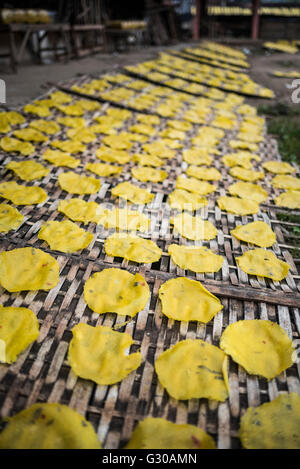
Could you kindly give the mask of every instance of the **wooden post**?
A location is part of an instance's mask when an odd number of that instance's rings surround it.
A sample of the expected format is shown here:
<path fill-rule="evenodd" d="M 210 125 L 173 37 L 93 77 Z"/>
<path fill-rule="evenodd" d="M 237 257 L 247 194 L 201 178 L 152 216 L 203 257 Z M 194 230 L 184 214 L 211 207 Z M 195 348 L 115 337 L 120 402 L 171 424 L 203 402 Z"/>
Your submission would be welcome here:
<path fill-rule="evenodd" d="M 252 0 L 252 11 L 253 9 L 252 18 L 251 37 L 253 39 L 258 39 L 259 33 L 259 14 L 260 0 Z"/>
<path fill-rule="evenodd" d="M 195 0 L 195 8 L 196 8 L 194 20 L 193 25 L 193 39 L 199 39 L 200 26 L 201 8 L 201 0 Z"/>

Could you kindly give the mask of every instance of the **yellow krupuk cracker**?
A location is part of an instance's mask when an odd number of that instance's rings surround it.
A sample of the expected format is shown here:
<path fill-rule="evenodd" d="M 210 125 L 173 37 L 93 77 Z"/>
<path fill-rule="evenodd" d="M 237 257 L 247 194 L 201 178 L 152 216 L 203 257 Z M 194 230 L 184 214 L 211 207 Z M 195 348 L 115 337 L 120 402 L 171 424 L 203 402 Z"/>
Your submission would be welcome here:
<path fill-rule="evenodd" d="M 6 164 L 6 169 L 11 170 L 21 179 L 25 181 L 32 181 L 37 179 L 41 179 L 49 174 L 50 170 L 39 163 L 33 160 L 24 161 L 20 162 L 12 161 Z"/>
<path fill-rule="evenodd" d="M 190 246 L 182 246 L 175 244 L 171 244 L 168 248 L 168 252 L 171 257 L 172 261 L 182 269 L 190 270 L 195 272 L 204 273 L 216 272 L 220 270 L 223 264 L 224 260 L 222 256 L 217 255 L 212 251 L 206 247 Z"/>
<path fill-rule="evenodd" d="M 162 251 L 152 240 L 148 240 L 131 234 L 115 233 L 106 239 L 104 246 L 105 251 L 108 256 L 115 257 L 123 257 L 128 260 L 140 263 L 150 263 L 157 262 L 161 257 Z"/>
<path fill-rule="evenodd" d="M 284 279 L 288 274 L 290 267 L 287 263 L 277 258 L 273 252 L 264 250 L 265 249 L 257 248 L 256 249 L 250 250 L 246 252 L 241 256 L 236 258 L 236 262 L 241 269 L 248 274 L 257 275 L 257 276 L 270 278 L 275 281 L 280 281 Z"/>
<path fill-rule="evenodd" d="M 99 180 L 92 177 L 88 177 L 83 175 L 75 174 L 77 173 L 71 171 L 69 172 L 61 173 L 58 177 L 58 181 L 61 188 L 69 193 L 74 194 L 93 194 L 98 192 L 101 186 L 101 182 Z"/>
<path fill-rule="evenodd" d="M 47 199 L 47 194 L 42 188 L 35 186 L 26 186 L 18 184 L 13 181 L 7 181 L 9 182 L 0 183 L 0 193 L 1 197 L 9 200 L 13 203 L 17 205 L 30 205 L 44 203 Z"/>
<path fill-rule="evenodd" d="M 62 252 L 71 253 L 76 252 L 85 248 L 93 241 L 93 235 L 79 227 L 74 223 L 68 220 L 62 221 L 49 221 L 43 224 L 38 234 L 38 238 L 47 242 L 51 250 L 57 250 Z"/>
<path fill-rule="evenodd" d="M 18 229 L 21 224 L 22 224 L 24 220 L 24 216 L 15 208 L 7 204 L 1 203 L 0 206 L 0 233 L 6 233 L 13 229 Z"/>

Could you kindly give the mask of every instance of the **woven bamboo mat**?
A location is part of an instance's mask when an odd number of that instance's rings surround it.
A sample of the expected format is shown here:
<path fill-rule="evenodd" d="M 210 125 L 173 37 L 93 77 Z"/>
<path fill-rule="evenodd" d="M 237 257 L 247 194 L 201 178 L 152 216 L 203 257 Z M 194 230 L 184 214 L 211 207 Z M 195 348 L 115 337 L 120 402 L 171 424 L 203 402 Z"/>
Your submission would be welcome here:
<path fill-rule="evenodd" d="M 235 181 L 220 162 L 221 156 L 228 152 L 228 140 L 236 134 L 227 132 L 219 147 L 221 153 L 213 164 L 222 172 L 222 179 L 216 184 L 217 190 L 208 197 L 209 204 L 195 213 L 214 223 L 218 231 L 217 239 L 207 242 L 192 242 L 180 237 L 169 225 L 169 218 L 177 212 L 163 208 L 169 193 L 174 190 L 176 177 L 186 168 L 181 155 L 181 150 L 177 150 L 175 158 L 166 161 L 167 179 L 161 184 L 147 184 L 131 179 L 134 183 L 155 193 L 154 201 L 148 206 L 132 206 L 151 217 L 151 232 L 142 235 L 154 240 L 164 250 L 160 262 L 142 265 L 106 255 L 103 247 L 104 241 L 112 231 L 102 229 L 91 223 L 86 227 L 94 236 L 93 243 L 81 252 L 70 255 L 48 250 L 48 245 L 36 237 L 43 220 L 63 220 L 63 215 L 56 210 L 59 200 L 70 199 L 71 195 L 60 189 L 57 179 L 63 169 L 53 167 L 47 177 L 35 184 L 45 189 L 49 199 L 36 207 L 26 206 L 19 209 L 26 219 L 17 231 L 1 236 L 1 251 L 26 246 L 41 248 L 55 257 L 60 264 L 60 280 L 58 285 L 48 292 L 41 291 L 14 293 L 10 294 L 0 287 L 0 303 L 6 306 L 27 306 L 37 315 L 40 325 L 40 337 L 10 366 L 0 365 L 0 404 L 2 417 L 10 416 L 36 402 L 59 402 L 77 410 L 91 422 L 105 448 L 121 448 L 128 440 L 137 422 L 147 416 L 164 417 L 174 422 L 196 424 L 213 436 L 219 448 L 239 448 L 238 430 L 240 417 L 249 406 L 256 406 L 273 399 L 281 392 L 300 392 L 300 367 L 296 364 L 271 381 L 248 374 L 231 359 L 229 368 L 230 398 L 222 404 L 204 399 L 177 401 L 170 397 L 159 384 L 154 369 L 154 362 L 163 350 L 186 338 L 199 338 L 218 346 L 220 337 L 226 325 L 241 319 L 267 319 L 278 322 L 292 338 L 298 338 L 300 331 L 299 299 L 300 279 L 282 230 L 283 223 L 276 219 L 277 208 L 274 204 L 274 197 L 279 194 L 269 186 L 270 175 L 262 185 L 269 191 L 268 204 L 262 205 L 259 214 L 239 218 L 220 210 L 215 201 L 219 195 L 224 195 L 229 184 Z M 111 386 L 98 386 L 93 382 L 77 378 L 68 364 L 67 353 L 72 334 L 70 329 L 79 322 L 87 322 L 91 325 L 105 325 L 130 334 L 135 339 L 130 351 L 140 350 L 143 358 L 142 365 L 119 384 Z M 117 267 L 143 274 L 151 289 L 151 297 L 145 308 L 125 325 L 123 316 L 113 314 L 97 315 L 90 310 L 83 299 L 83 285 L 91 274 L 108 267 Z M 158 292 L 160 285 L 167 279 L 182 275 L 199 280 L 221 299 L 224 308 L 206 325 L 195 322 L 188 323 L 171 320 L 162 315 Z M 233 238 L 230 233 L 237 223 L 246 223 L 255 220 L 265 220 L 277 234 L 277 242 L 272 248 L 273 252 L 291 265 L 290 274 L 280 283 L 247 275 L 237 267 L 235 258 L 251 247 Z M 225 258 L 222 269 L 216 274 L 198 274 L 178 268 L 167 254 L 168 245 L 174 242 L 182 244 L 203 244 Z M 120 182 L 130 179 L 131 161 L 117 178 L 101 178 L 102 185 L 98 194 L 83 196 L 83 200 L 115 205 L 117 201 L 111 195 L 111 188 Z M 258 151 L 263 160 L 279 158 L 276 141 L 266 136 Z M 101 135 L 95 143 L 90 143 L 80 156 L 81 164 L 74 172 L 82 172 L 87 161 L 98 162 L 95 153 L 101 142 Z M 29 158 L 2 153 L 0 154 L 2 180 L 13 180 L 12 173 L 3 167 L 10 159 L 27 160 Z M 104 115 L 109 105 L 104 103 L 99 110 L 86 113 L 84 117 L 90 122 L 98 115 Z M 48 144 L 37 145 L 33 158 L 38 160 Z M 138 120 L 134 113 L 119 131 L 126 130 Z M 184 148 L 188 148 L 190 139 L 199 128 L 196 124 L 184 143 Z M 130 153 L 141 151 L 140 143 L 135 143 Z M 157 131 L 165 128 L 167 121 L 162 118 Z M 65 138 L 66 128 L 59 134 L 49 138 Z M 59 113 L 55 110 L 49 119 L 54 120 Z M 213 118 L 213 114 L 207 118 L 207 125 Z"/>

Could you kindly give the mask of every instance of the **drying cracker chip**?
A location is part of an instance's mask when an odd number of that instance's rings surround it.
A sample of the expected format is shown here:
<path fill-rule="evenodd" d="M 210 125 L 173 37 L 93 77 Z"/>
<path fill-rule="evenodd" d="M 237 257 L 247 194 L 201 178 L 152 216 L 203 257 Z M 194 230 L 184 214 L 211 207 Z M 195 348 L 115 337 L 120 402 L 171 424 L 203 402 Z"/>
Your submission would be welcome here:
<path fill-rule="evenodd" d="M 0 233 L 5 233 L 11 230 L 12 229 L 16 229 L 22 224 L 24 220 L 24 216 L 15 208 L 7 204 L 1 203 L 0 206 Z"/>
<path fill-rule="evenodd" d="M 234 229 L 229 232 L 236 238 L 242 241 L 254 244 L 260 247 L 269 247 L 273 245 L 276 241 L 276 235 L 268 224 L 264 222 L 260 221 L 256 221 L 243 225 L 239 225 Z"/>
<path fill-rule="evenodd" d="M 97 214 L 98 216 L 98 223 L 103 225 L 107 229 L 113 228 L 118 229 L 129 231 L 133 231 L 138 230 L 143 232 L 148 230 L 150 226 L 150 219 L 144 214 L 137 211 L 132 210 L 115 208 L 111 210 L 107 209 L 102 210 L 98 210 Z"/>
<path fill-rule="evenodd" d="M 188 213 L 182 213 L 170 219 L 170 223 L 173 224 L 175 229 L 184 237 L 188 239 L 195 240 L 210 240 L 215 238 L 217 234 L 217 230 L 211 222 L 204 220 L 197 216 L 192 216 Z"/>
<path fill-rule="evenodd" d="M 22 161 L 20 162 L 12 161 L 6 164 L 6 169 L 11 170 L 21 179 L 27 181 L 32 181 L 36 179 L 40 179 L 48 175 L 50 171 L 49 169 L 44 167 L 44 166 L 37 162 L 32 160 Z"/>
<path fill-rule="evenodd" d="M 168 148 L 164 145 L 158 141 L 155 142 L 146 144 L 145 143 L 142 147 L 144 151 L 148 153 L 156 156 L 160 158 L 170 159 L 174 157 L 176 155 L 175 154 L 174 150 Z"/>
<path fill-rule="evenodd" d="M 92 380 L 100 385 L 110 385 L 122 381 L 130 373 L 135 370 L 140 366 L 142 359 L 140 352 L 133 353 L 128 355 L 125 354 L 126 350 L 130 347 L 133 342 L 132 337 L 127 333 L 118 332 L 104 326 L 93 327 L 83 323 L 79 323 L 72 329 L 73 337 L 70 343 L 68 356 L 68 360 L 74 373 L 84 379 Z"/>
<path fill-rule="evenodd" d="M 217 181 L 221 179 L 221 173 L 215 168 L 207 168 L 203 166 L 196 166 L 192 165 L 187 168 L 186 173 L 188 175 L 201 180 L 208 180 Z"/>
<path fill-rule="evenodd" d="M 158 135 L 161 137 L 165 137 L 170 139 L 179 140 L 184 140 L 186 137 L 186 135 L 184 131 L 167 128 L 167 129 L 160 131 Z"/>
<path fill-rule="evenodd" d="M 58 117 L 57 120 L 60 123 L 68 127 L 75 128 L 85 127 L 86 125 L 85 119 L 80 117 Z"/>
<path fill-rule="evenodd" d="M 58 104 L 56 105 L 57 109 L 67 115 L 74 116 L 80 116 L 84 114 L 84 111 L 82 107 L 77 103 L 76 104 L 62 105 Z"/>
<path fill-rule="evenodd" d="M 166 315 L 169 318 L 181 321 L 199 321 L 205 323 L 209 322 L 223 307 L 219 299 L 212 294 L 198 281 L 188 279 L 184 277 L 178 277 L 180 278 L 171 279 L 162 284 L 159 290 L 159 297 L 162 303 L 162 313 Z"/>
<path fill-rule="evenodd" d="M 93 235 L 90 233 L 80 228 L 74 223 L 68 220 L 60 221 L 50 221 L 43 224 L 38 234 L 38 238 L 46 241 L 49 245 L 51 250 L 56 250 L 68 253 L 72 253 L 85 248 L 90 244 L 93 239 Z"/>
<path fill-rule="evenodd" d="M 49 138 L 42 133 L 37 130 L 29 128 L 22 128 L 24 129 L 16 130 L 14 131 L 14 135 L 18 138 L 22 140 L 28 141 L 39 142 L 46 142 Z"/>
<path fill-rule="evenodd" d="M 63 152 L 76 153 L 81 153 L 85 151 L 86 147 L 84 144 L 77 140 L 54 140 L 50 142 L 50 145 L 63 151 Z"/>
<path fill-rule="evenodd" d="M 279 174 L 285 174 L 294 173 L 296 170 L 292 165 L 286 162 L 276 161 L 268 161 L 262 164 L 262 166 L 268 171 L 272 173 Z"/>
<path fill-rule="evenodd" d="M 0 362 L 5 363 L 12 363 L 16 361 L 19 354 L 25 350 L 32 342 L 36 340 L 39 334 L 39 323 L 34 313 L 30 309 L 19 307 L 4 307 L 0 304 Z M 1 438 L 1 432 L 0 434 L 0 440 Z"/>
<path fill-rule="evenodd" d="M 59 174 L 58 179 L 59 184 L 62 189 L 72 194 L 93 194 L 98 192 L 101 186 L 101 182 L 99 180 L 92 177 L 88 177 L 83 175 L 81 176 L 71 171 L 70 172 L 64 173 Z"/>
<path fill-rule="evenodd" d="M 43 203 L 47 198 L 47 194 L 42 188 L 34 186 L 26 186 L 18 184 L 12 180 L 8 182 L 0 183 L 0 196 L 11 201 L 13 203 L 17 205 L 30 205 Z"/>
<path fill-rule="evenodd" d="M 173 128 L 177 130 L 185 131 L 189 131 L 193 128 L 192 124 L 183 120 L 171 120 L 167 121 L 167 126 Z"/>
<path fill-rule="evenodd" d="M 242 198 L 256 201 L 257 203 L 261 203 L 267 200 L 269 194 L 262 187 L 256 184 L 248 182 L 236 182 L 238 183 L 231 184 L 228 188 L 229 193 L 234 196 L 237 196 Z"/>
<path fill-rule="evenodd" d="M 6 419 L 8 423 L 0 435 L 0 449 L 56 449 L 101 449 L 101 445 L 98 440 L 96 432 L 90 423 L 81 415 L 67 406 L 56 403 L 37 403 L 10 418 Z"/>
<path fill-rule="evenodd" d="M 36 104 L 28 104 L 23 107 L 25 113 L 30 113 L 38 115 L 40 117 L 47 117 L 51 115 L 51 113 L 50 109 L 46 106 L 44 106 Z"/>
<path fill-rule="evenodd" d="M 170 192 L 168 199 L 168 203 L 171 208 L 188 211 L 193 211 L 203 207 L 207 205 L 207 200 L 205 196 L 201 196 L 195 193 L 193 193 L 180 189 L 175 189 L 171 194 Z"/>
<path fill-rule="evenodd" d="M 86 164 L 85 169 L 88 170 L 101 177 L 105 177 L 112 176 L 118 174 L 122 172 L 122 167 L 101 163 L 90 163 Z"/>
<path fill-rule="evenodd" d="M 132 144 L 128 139 L 120 137 L 119 135 L 111 135 L 103 137 L 102 142 L 109 147 L 110 147 L 116 150 L 129 150 L 132 146 Z"/>
<path fill-rule="evenodd" d="M 56 122 L 47 120 L 39 119 L 41 120 L 36 120 L 29 122 L 29 126 L 39 131 L 50 135 L 54 135 L 60 131 L 60 127 Z"/>
<path fill-rule="evenodd" d="M 241 418 L 239 434 L 243 447 L 247 449 L 300 449 L 300 435 L 299 431 L 300 425 L 300 397 L 295 393 L 284 394 L 280 394 L 277 398 L 270 402 L 265 403 L 255 408 L 249 407 Z"/>
<path fill-rule="evenodd" d="M 159 125 L 160 123 L 160 118 L 157 116 L 153 115 L 149 115 L 137 114 L 136 119 L 138 119 L 136 120 L 145 124 L 154 125 Z M 145 86 L 144 82 L 143 84 L 143 88 Z"/>
<path fill-rule="evenodd" d="M 84 298 L 90 308 L 95 312 L 99 314 L 103 314 L 112 312 L 122 315 L 126 315 L 133 317 L 145 307 L 150 296 L 150 292 L 149 287 L 144 278 L 139 274 L 134 275 L 124 270 L 116 268 L 108 268 L 94 274 L 86 281 L 84 288 Z"/>
<path fill-rule="evenodd" d="M 205 181 L 200 181 L 195 178 L 192 177 L 188 178 L 181 175 L 177 177 L 176 183 L 176 187 L 177 189 L 181 189 L 201 195 L 206 195 L 212 193 L 216 190 L 215 186 Z"/>
<path fill-rule="evenodd" d="M 55 166 L 63 166 L 71 168 L 75 168 L 80 164 L 80 160 L 77 159 L 73 157 L 69 154 L 64 152 L 62 152 L 59 150 L 52 150 L 48 148 L 44 153 L 42 156 L 43 159 L 48 161 L 54 165 Z"/>
<path fill-rule="evenodd" d="M 117 150 L 112 149 L 107 147 L 102 147 L 97 150 L 96 151 L 96 157 L 101 160 L 111 163 L 117 163 L 122 165 L 127 163 L 131 160 L 131 156 L 130 154 L 123 151 Z"/>
<path fill-rule="evenodd" d="M 4 288 L 10 292 L 15 292 L 27 290 L 49 290 L 56 286 L 59 280 L 59 265 L 55 258 L 39 249 L 27 247 L 25 248 L 19 248 L 0 253 L 0 283 Z"/>
<path fill-rule="evenodd" d="M 273 178 L 271 182 L 271 185 L 275 188 L 283 189 L 288 190 L 300 190 L 300 178 L 295 177 L 288 175 L 278 175 Z"/>
<path fill-rule="evenodd" d="M 258 203 L 253 200 L 248 199 L 244 199 L 236 197 L 221 196 L 217 199 L 217 203 L 220 209 L 236 215 L 246 215 L 255 214 L 259 211 L 259 207 Z"/>
<path fill-rule="evenodd" d="M 217 347 L 205 342 L 200 339 L 193 340 L 189 339 L 178 342 L 176 345 L 162 353 L 155 362 L 155 369 L 161 384 L 173 398 L 180 400 L 185 400 L 195 398 L 205 398 L 220 401 L 224 401 L 228 398 L 227 377 L 226 363 L 227 359 L 225 353 Z"/>
<path fill-rule="evenodd" d="M 143 167 L 133 167 L 131 170 L 132 175 L 137 179 L 143 182 L 151 181 L 152 182 L 162 182 L 168 175 L 166 171 L 154 169 L 155 168 Z"/>
<path fill-rule="evenodd" d="M 180 246 L 175 244 L 171 244 L 168 249 L 168 252 L 171 257 L 172 261 L 182 269 L 185 269 L 200 273 L 210 273 L 219 271 L 222 266 L 224 257 L 217 255 L 206 247 L 190 246 Z"/>
<path fill-rule="evenodd" d="M 253 165 L 252 166 L 251 160 L 254 159 L 258 161 L 261 160 L 259 159 L 261 158 L 254 154 L 247 151 L 242 151 L 235 153 L 227 154 L 223 156 L 222 160 L 225 165 L 229 167 L 240 166 L 246 169 L 251 169 Z"/>
<path fill-rule="evenodd" d="M 236 166 L 231 168 L 229 172 L 231 176 L 245 181 L 252 182 L 253 182 L 259 179 L 263 179 L 264 177 L 264 172 L 262 171 L 255 171 L 250 169 L 246 169 L 241 167 Z"/>
<path fill-rule="evenodd" d="M 275 281 L 280 281 L 285 278 L 288 274 L 290 266 L 285 262 L 278 259 L 273 252 L 264 250 L 265 249 L 255 248 L 257 249 L 250 250 L 246 252 L 241 256 L 236 258 L 236 262 L 241 269 L 248 274 L 250 274 L 273 279 Z"/>
<path fill-rule="evenodd" d="M 77 100 L 77 104 L 84 110 L 89 111 L 97 110 L 101 108 L 101 104 L 99 102 L 87 99 L 82 99 L 78 101 Z"/>
<path fill-rule="evenodd" d="M 176 140 L 173 140 L 169 138 L 161 138 L 159 141 L 160 143 L 166 147 L 173 149 L 179 149 L 183 148 L 183 144 Z"/>
<path fill-rule="evenodd" d="M 210 166 L 212 163 L 213 159 L 211 155 L 209 154 L 213 152 L 208 148 L 209 149 L 198 148 L 200 149 L 187 149 L 182 152 L 182 154 L 183 160 L 189 164 L 194 165 L 203 165 Z"/>
<path fill-rule="evenodd" d="M 104 245 L 105 251 L 108 256 L 115 257 L 123 257 L 128 260 L 140 263 L 150 263 L 157 262 L 161 257 L 162 251 L 153 241 L 142 238 L 138 236 L 116 233 L 106 239 Z"/>
<path fill-rule="evenodd" d="M 272 379 L 293 364 L 292 358 L 293 350 L 292 343 L 287 334 L 277 323 L 266 320 L 241 320 L 229 325 L 222 334 L 220 341 L 220 347 L 250 374 L 262 376 L 268 379 Z"/>
<path fill-rule="evenodd" d="M 68 94 L 64 92 L 58 91 L 54 91 L 56 92 L 51 93 L 50 96 L 53 101 L 53 102 L 62 104 L 65 103 L 69 103 L 71 102 L 73 98 Z"/>
<path fill-rule="evenodd" d="M 116 134 L 116 130 L 109 125 L 105 124 L 100 124 L 94 124 L 90 126 L 89 125 L 89 130 L 94 133 L 97 134 L 101 134 L 112 135 Z"/>
<path fill-rule="evenodd" d="M 127 181 L 122 183 L 121 183 L 116 186 L 111 190 L 111 194 L 116 197 L 120 197 L 130 201 L 134 204 L 147 204 L 151 202 L 154 198 L 154 194 L 152 194 L 147 190 L 134 185 Z"/>
<path fill-rule="evenodd" d="M 178 424 L 170 422 L 162 418 L 156 418 L 147 417 L 143 421 L 138 423 L 131 436 L 130 440 L 124 449 L 215 449 L 216 447 L 213 438 L 196 426 L 188 424 Z"/>
<path fill-rule="evenodd" d="M 148 154 L 136 154 L 134 155 L 133 156 L 133 161 L 138 163 L 140 165 L 144 166 L 148 166 L 159 167 L 164 165 L 164 163 L 162 159 L 157 156 Z"/>
<path fill-rule="evenodd" d="M 84 224 L 91 222 L 98 223 L 100 210 L 99 206 L 96 202 L 90 201 L 92 202 L 87 202 L 81 199 L 77 198 L 73 198 L 69 200 L 60 200 L 57 210 L 63 213 L 72 220 L 75 221 L 84 222 Z"/>
<path fill-rule="evenodd" d="M 90 128 L 72 128 L 68 130 L 67 130 L 66 134 L 71 140 L 75 140 L 84 143 L 90 143 L 95 141 L 97 137 L 95 133 L 94 134 Z"/>
<path fill-rule="evenodd" d="M 155 134 L 157 130 L 150 125 L 144 124 L 136 124 L 129 127 L 129 131 L 131 132 L 135 132 L 139 134 L 143 134 L 149 136 L 151 136 Z"/>
<path fill-rule="evenodd" d="M 275 204 L 278 206 L 286 207 L 292 209 L 300 209 L 300 191 L 296 191 L 290 190 L 285 192 L 284 192 L 277 197 L 275 199 Z"/>
<path fill-rule="evenodd" d="M 0 141 L 0 145 L 3 150 L 7 152 L 18 152 L 25 156 L 33 154 L 35 150 L 34 146 L 29 142 L 23 142 L 15 138 L 9 137 L 3 137 Z"/>
<path fill-rule="evenodd" d="M 11 125 L 21 124 L 25 122 L 25 118 L 19 112 L 13 111 L 7 111 L 9 112 L 1 113 L 1 115 L 4 113 L 8 121 Z"/>

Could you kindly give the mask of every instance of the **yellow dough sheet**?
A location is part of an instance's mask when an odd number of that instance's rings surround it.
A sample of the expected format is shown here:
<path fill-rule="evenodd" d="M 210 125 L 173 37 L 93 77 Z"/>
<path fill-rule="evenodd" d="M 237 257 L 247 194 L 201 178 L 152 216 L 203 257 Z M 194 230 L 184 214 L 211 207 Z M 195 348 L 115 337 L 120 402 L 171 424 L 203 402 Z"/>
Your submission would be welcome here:
<path fill-rule="evenodd" d="M 74 373 L 81 378 L 91 380 L 100 385 L 111 385 L 121 381 L 130 373 L 138 368 L 142 360 L 141 352 L 137 352 L 126 355 L 125 351 L 130 347 L 133 342 L 132 337 L 127 333 L 123 333 L 113 330 L 108 327 L 102 326 L 93 327 L 84 323 L 79 323 L 72 329 L 73 337 L 70 343 L 68 356 L 68 360 Z"/>
<path fill-rule="evenodd" d="M 173 262 L 177 265 L 182 269 L 190 270 L 195 272 L 202 273 L 208 273 L 215 272 L 219 271 L 223 264 L 224 260 L 222 256 L 217 255 L 212 251 L 205 247 L 191 246 L 187 246 L 172 244 L 168 248 L 168 252 Z"/>
<path fill-rule="evenodd" d="M 122 172 L 122 167 L 117 166 L 108 164 L 100 163 L 87 163 L 85 167 L 85 169 L 92 172 L 97 175 L 101 177 L 107 177 L 119 174 Z"/>
<path fill-rule="evenodd" d="M 199 321 L 205 323 L 209 322 L 223 307 L 219 299 L 209 292 L 200 282 L 183 277 L 179 277 L 174 279 L 171 279 L 162 284 L 159 290 L 159 295 L 162 305 L 162 313 L 172 319 L 182 321 Z"/>
<path fill-rule="evenodd" d="M 51 163 L 55 166 L 64 166 L 70 168 L 75 168 L 80 164 L 80 160 L 73 157 L 69 154 L 65 152 L 63 152 L 59 150 L 52 150 L 48 148 L 44 153 L 42 156 L 43 159 Z"/>
<path fill-rule="evenodd" d="M 104 246 L 105 251 L 108 256 L 115 257 L 123 257 L 128 260 L 140 263 L 151 263 L 159 261 L 162 255 L 162 251 L 152 240 L 148 240 L 137 236 L 120 233 L 115 233 L 106 239 Z"/>
<path fill-rule="evenodd" d="M 274 188 L 276 188 L 288 190 L 300 190 L 300 178 L 295 177 L 288 175 L 277 175 L 272 179 L 271 183 Z"/>
<path fill-rule="evenodd" d="M 27 161 L 23 161 L 19 162 L 15 161 L 12 161 L 6 164 L 6 169 L 11 170 L 21 179 L 25 181 L 32 181 L 37 179 L 41 179 L 49 174 L 50 170 L 39 163 L 33 160 L 29 160 Z"/>
<path fill-rule="evenodd" d="M 286 207 L 292 209 L 300 209 L 300 191 L 296 191 L 290 190 L 285 192 L 284 192 L 277 197 L 275 199 L 275 204 L 278 206 Z"/>
<path fill-rule="evenodd" d="M 49 290 L 55 287 L 59 280 L 59 265 L 55 258 L 39 249 L 27 247 L 25 248 L 19 248 L 8 251 L 3 251 L 0 255 L 0 283 L 4 288 L 10 292 L 17 292 L 27 290 Z"/>
<path fill-rule="evenodd" d="M 0 196 L 11 201 L 13 203 L 17 205 L 31 205 L 43 203 L 47 200 L 47 194 L 42 188 L 35 186 L 26 186 L 18 184 L 12 180 L 8 182 L 0 183 Z"/>
<path fill-rule="evenodd" d="M 237 196 L 242 198 L 251 200 L 255 201 L 259 204 L 266 201 L 268 197 L 268 193 L 260 186 L 256 184 L 248 182 L 236 182 L 238 183 L 231 184 L 228 188 L 228 192 L 233 196 Z"/>
<path fill-rule="evenodd" d="M 101 211 L 100 207 L 97 203 L 92 201 L 88 202 L 78 198 L 74 198 L 67 200 L 60 200 L 57 210 L 65 214 L 69 218 L 74 221 L 82 222 L 85 224 L 92 222 L 94 223 L 98 223 Z"/>
<path fill-rule="evenodd" d="M 242 241 L 254 244 L 260 247 L 271 247 L 276 241 L 276 235 L 268 224 L 264 222 L 260 221 L 256 221 L 243 225 L 235 226 L 237 227 L 229 232 L 236 238 Z"/>
<path fill-rule="evenodd" d="M 248 182 L 253 182 L 260 179 L 264 179 L 264 172 L 262 171 L 255 171 L 250 169 L 246 169 L 241 167 L 236 166 L 231 168 L 229 172 L 231 176 Z"/>
<path fill-rule="evenodd" d="M 259 206 L 257 202 L 253 200 L 239 198 L 235 197 L 222 196 L 217 199 L 217 203 L 220 209 L 236 215 L 246 215 L 255 214 L 259 212 Z"/>
<path fill-rule="evenodd" d="M 70 172 L 66 172 L 59 174 L 58 178 L 58 182 L 61 188 L 69 193 L 74 194 L 93 194 L 98 192 L 101 186 L 101 182 L 99 180 L 92 177 L 88 177 L 83 175 L 82 176 L 71 171 Z"/>
<path fill-rule="evenodd" d="M 0 145 L 2 149 L 6 152 L 16 152 L 20 153 L 25 156 L 34 154 L 35 148 L 30 142 L 24 142 L 15 138 L 9 137 L 3 137 L 0 141 Z"/>
<path fill-rule="evenodd" d="M 22 224 L 24 220 L 24 216 L 15 208 L 7 204 L 1 203 L 0 206 L 0 233 L 6 233 L 13 229 L 18 229 L 21 224 Z"/>
<path fill-rule="evenodd" d="M 240 257 L 236 257 L 236 261 L 239 267 L 245 272 L 249 274 L 270 278 L 275 281 L 280 281 L 284 279 L 288 274 L 290 267 L 287 263 L 277 258 L 273 252 L 264 250 L 265 249 L 255 248 L 257 249 L 250 250 L 246 252 Z"/>
<path fill-rule="evenodd" d="M 74 223 L 68 220 L 62 221 L 49 221 L 43 224 L 38 234 L 38 238 L 47 242 L 51 250 L 56 250 L 68 253 L 74 253 L 87 247 L 93 241 L 93 235 L 79 227 Z"/>
<path fill-rule="evenodd" d="M 164 161 L 162 159 L 157 156 L 148 154 L 134 154 L 133 157 L 133 161 L 137 163 L 142 166 L 147 166 L 160 167 L 164 165 Z"/>
<path fill-rule="evenodd" d="M 191 176 L 198 179 L 203 180 L 219 181 L 221 178 L 221 173 L 215 168 L 207 168 L 203 166 L 196 166 L 192 165 L 187 168 L 186 173 L 189 176 Z"/>
<path fill-rule="evenodd" d="M 176 183 L 176 187 L 177 189 L 181 189 L 201 195 L 205 195 L 213 193 L 216 189 L 216 186 L 205 181 L 200 181 L 195 178 L 191 177 L 190 178 L 184 177 L 180 175 L 180 176 L 177 177 Z"/>
<path fill-rule="evenodd" d="M 272 173 L 279 174 L 287 174 L 296 172 L 296 169 L 290 164 L 286 162 L 276 161 L 268 161 L 262 164 L 263 168 Z"/>
<path fill-rule="evenodd" d="M 210 240 L 215 238 L 217 234 L 217 230 L 211 222 L 204 220 L 197 216 L 192 216 L 188 213 L 183 213 L 178 215 L 173 218 L 171 218 L 170 223 L 173 224 L 176 231 L 180 233 L 180 235 L 188 239 L 195 240 Z"/>
<path fill-rule="evenodd" d="M 131 155 L 128 153 L 124 151 L 116 150 L 106 147 L 103 146 L 96 150 L 96 157 L 101 160 L 110 163 L 117 163 L 122 165 L 128 163 L 131 159 Z"/>
<path fill-rule="evenodd" d="M 147 181 L 156 182 L 162 182 L 168 175 L 169 174 L 165 171 L 147 167 L 133 167 L 131 170 L 132 176 L 138 180 L 144 182 L 149 182 Z"/>
<path fill-rule="evenodd" d="M 121 183 L 114 187 L 111 191 L 112 196 L 123 198 L 135 204 L 146 204 L 150 203 L 153 199 L 154 195 L 147 190 L 139 187 L 127 181 L 122 183 Z"/>
<path fill-rule="evenodd" d="M 171 208 L 187 211 L 193 211 L 203 207 L 207 205 L 207 201 L 206 197 L 195 193 L 192 193 L 182 189 L 176 189 L 170 193 L 168 199 L 168 203 Z"/>
<path fill-rule="evenodd" d="M 0 434 L 0 449 L 72 449 L 101 449 L 101 445 L 98 440 L 97 435 L 92 425 L 80 414 L 67 406 L 56 403 L 37 403 L 10 418 L 4 419 L 8 422 L 5 428 Z"/>
<path fill-rule="evenodd" d="M 225 353 L 220 349 L 200 339 L 193 340 L 189 339 L 179 342 L 171 348 L 162 353 L 155 362 L 155 369 L 160 383 L 174 399 L 183 400 L 197 398 L 205 398 L 223 402 L 228 398 L 227 369 L 227 361 Z"/>
<path fill-rule="evenodd" d="M 99 209 L 97 213 L 98 217 L 98 223 L 103 225 L 107 229 L 113 228 L 118 229 L 129 231 L 134 231 L 138 230 L 144 232 L 149 230 L 150 224 L 150 219 L 144 214 L 134 210 L 122 209 L 116 208 L 111 210 L 107 209 Z"/>

